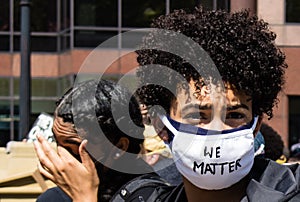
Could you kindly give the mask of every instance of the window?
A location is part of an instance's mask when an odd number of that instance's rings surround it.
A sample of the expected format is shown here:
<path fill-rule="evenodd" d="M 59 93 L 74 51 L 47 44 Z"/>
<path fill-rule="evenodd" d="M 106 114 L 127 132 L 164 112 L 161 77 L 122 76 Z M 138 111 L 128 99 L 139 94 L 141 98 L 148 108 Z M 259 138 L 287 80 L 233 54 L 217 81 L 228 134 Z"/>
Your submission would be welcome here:
<path fill-rule="evenodd" d="M 9 44 L 10 39 L 9 38 L 9 34 L 0 34 L 0 40 L 1 44 L 0 47 L 0 51 L 9 51 L 10 43 Z"/>
<path fill-rule="evenodd" d="M 191 10 L 200 4 L 209 9 L 225 9 L 229 10 L 230 0 L 148 0 L 144 1 L 136 0 L 63 0 L 31 0 L 31 50 L 34 52 L 61 52 L 74 47 L 84 47 L 93 48 L 110 38 L 125 31 L 133 29 L 149 27 L 153 19 L 163 14 L 182 8 Z M 20 0 L 1 0 L 0 13 L 0 40 L 1 42 L 0 51 L 20 51 L 20 39 L 21 13 Z M 126 48 L 130 48 L 133 46 L 125 41 L 117 44 L 121 44 Z M 74 13 L 74 19 L 71 19 L 71 13 Z M 13 23 L 9 20 L 12 15 Z M 10 6 L 14 7 L 11 10 Z"/>
<path fill-rule="evenodd" d="M 60 31 L 67 29 L 71 28 L 70 27 L 70 0 L 61 0 L 60 3 L 61 1 L 60 10 Z"/>
<path fill-rule="evenodd" d="M 178 0 L 170 0 L 170 11 L 172 12 L 174 10 L 184 8 L 182 9 L 187 9 L 191 10 L 195 8 L 198 4 L 199 0 L 198 1 L 196 0 L 184 0 L 186 1 Z"/>
<path fill-rule="evenodd" d="M 57 42 L 57 36 L 47 36 L 31 35 L 31 51 L 35 52 L 54 52 L 58 51 Z M 14 51 L 19 51 L 20 49 L 20 35 L 15 35 L 14 38 Z"/>
<path fill-rule="evenodd" d="M 56 9 L 57 7 L 57 2 L 56 0 L 52 0 L 51 2 L 47 1 L 33 0 L 31 0 L 31 7 L 30 11 L 31 19 L 31 31 L 34 32 L 56 32 L 57 30 L 57 19 L 56 17 L 57 13 Z M 20 0 L 16 0 L 15 2 L 14 0 L 14 30 L 16 31 L 20 31 L 20 27 L 21 23 L 20 18 L 21 17 Z"/>
<path fill-rule="evenodd" d="M 9 39 L 10 23 L 9 6 L 9 0 L 3 0 L 1 1 L 0 12 L 0 40 L 1 44 L 0 47 L 0 51 L 9 51 Z"/>
<path fill-rule="evenodd" d="M 286 22 L 293 23 L 299 23 L 300 21 L 300 1 L 298 0 L 286 0 Z"/>
<path fill-rule="evenodd" d="M 0 146 L 5 146 L 8 141 L 13 139 L 17 140 L 18 131 L 19 123 L 19 95 L 20 81 L 19 77 L 12 78 L 4 77 L 0 77 L 0 140 Z M 32 124 L 41 112 L 45 112 L 51 114 L 53 113 L 56 106 L 55 103 L 58 98 L 68 89 L 70 88 L 73 83 L 74 79 L 74 75 L 68 75 L 63 77 L 57 78 L 32 78 L 31 83 L 31 90 L 32 94 L 31 101 L 31 108 L 30 123 Z M 11 97 L 10 95 L 9 89 L 13 90 Z"/>
<path fill-rule="evenodd" d="M 149 27 L 152 19 L 159 16 L 166 13 L 165 8 L 166 8 L 165 1 L 157 0 L 146 1 L 134 0 L 123 0 L 122 3 L 122 26 L 125 27 Z"/>
<path fill-rule="evenodd" d="M 9 96 L 9 88 L 10 90 L 9 85 L 9 78 L 1 78 L 0 81 L 0 87 L 1 85 L 0 92 L 0 96 Z"/>
<path fill-rule="evenodd" d="M 116 31 L 99 31 L 81 30 L 77 30 L 74 34 L 75 41 L 74 45 L 77 47 L 89 47 L 93 48 L 98 46 L 99 45 L 103 42 L 107 40 L 112 37 L 116 36 L 119 33 Z M 114 48 L 118 47 L 116 41 L 116 44 L 112 44 L 112 46 L 106 48 Z"/>
<path fill-rule="evenodd" d="M 16 105 L 13 106 L 13 116 L 12 118 L 10 112 L 11 108 L 10 103 L 8 100 L 0 100 L 0 147 L 5 147 L 8 141 L 12 140 L 10 139 L 16 139 L 11 137 L 11 131 L 13 131 L 13 134 L 18 134 L 18 122 L 19 124 L 18 117 L 19 112 L 18 110 L 18 106 Z"/>
<path fill-rule="evenodd" d="M 53 113 L 56 107 L 56 100 L 33 100 L 31 103 L 31 113 L 36 114 L 40 114 L 42 112 L 46 112 L 50 114 L 54 114 Z"/>
<path fill-rule="evenodd" d="M 213 10 L 219 9 L 223 9 L 229 11 L 230 9 L 230 0 L 198 0 L 198 5 L 202 5 L 204 9 Z"/>
<path fill-rule="evenodd" d="M 56 79 L 38 78 L 34 78 L 33 80 L 32 78 L 31 86 L 32 96 L 54 96 L 54 97 L 58 95 L 57 92 L 58 87 L 57 85 L 57 81 Z"/>
<path fill-rule="evenodd" d="M 5 31 L 9 31 L 10 27 L 9 18 L 10 20 L 9 15 L 10 17 L 9 12 L 9 0 L 1 0 L 0 13 L 0 32 Z"/>
<path fill-rule="evenodd" d="M 178 0 L 148 0 L 144 1 L 136 0 L 121 0 L 123 1 L 115 0 L 111 1 L 103 0 L 74 0 L 74 47 L 87 47 L 92 48 L 96 47 L 106 40 L 119 34 L 132 29 L 145 28 L 149 27 L 153 19 L 159 16 L 177 9 L 182 8 L 192 10 L 198 5 L 202 4 L 209 9 L 225 9 L 229 10 L 229 0 L 184 0 L 186 1 Z M 122 44 L 122 48 L 134 48 L 132 41 L 122 41 L 108 48 L 116 48 L 118 44 Z M 137 33 L 138 40 L 141 34 Z"/>
<path fill-rule="evenodd" d="M 74 47 L 88 47 L 92 48 L 96 47 L 108 39 L 117 35 L 118 33 L 117 29 L 118 23 L 117 15 L 118 15 L 118 0 L 111 1 L 101 0 L 75 0 L 74 5 L 75 9 L 74 29 Z M 117 48 L 117 45 L 113 46 Z"/>
<path fill-rule="evenodd" d="M 173 9 L 184 8 L 194 8 L 196 4 L 194 0 L 183 1 L 175 0 L 169 0 L 169 5 L 167 1 L 155 0 L 149 0 L 145 1 L 135 0 L 112 1 L 98 0 L 75 0 L 75 7 L 74 14 L 75 12 L 74 29 L 74 47 L 95 47 L 110 38 L 115 36 L 121 32 L 127 31 L 133 29 L 150 27 L 150 23 L 154 18 L 166 13 L 166 12 L 171 9 L 166 7 L 169 6 Z M 131 41 L 122 41 L 121 43 L 123 48 L 133 48 Z M 120 10 L 118 9 L 121 8 L 121 15 L 118 15 Z M 112 47 L 118 47 L 117 44 Z M 117 4 L 121 2 L 121 6 Z"/>
<path fill-rule="evenodd" d="M 117 26 L 117 22 L 118 7 L 117 5 L 118 1 L 116 0 L 110 0 L 112 1 L 104 0 L 75 0 L 75 26 L 103 26 L 108 27 Z"/>
<path fill-rule="evenodd" d="M 31 0 L 31 7 L 30 11 L 31 23 L 31 51 L 52 52 L 58 52 L 66 50 L 70 48 L 70 42 L 67 40 L 70 40 L 70 0 L 50 0 L 52 1 Z M 21 15 L 20 0 L 9 0 L 14 2 L 14 21 L 13 25 L 14 29 L 13 44 L 13 51 L 20 51 L 20 30 L 21 20 L 20 22 Z"/>
<path fill-rule="evenodd" d="M 300 142 L 300 135 L 299 130 L 300 132 L 300 96 L 291 96 L 287 97 L 289 98 L 289 145 L 292 145 L 296 143 Z"/>

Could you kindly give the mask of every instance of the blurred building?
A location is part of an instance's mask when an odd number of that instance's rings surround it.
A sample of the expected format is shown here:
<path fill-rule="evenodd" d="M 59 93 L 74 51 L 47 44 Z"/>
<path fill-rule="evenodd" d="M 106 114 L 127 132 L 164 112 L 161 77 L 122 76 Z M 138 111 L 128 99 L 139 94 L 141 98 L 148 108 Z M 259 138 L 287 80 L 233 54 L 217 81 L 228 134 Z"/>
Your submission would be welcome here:
<path fill-rule="evenodd" d="M 287 83 L 284 93 L 280 95 L 280 102 L 273 118 L 269 124 L 281 134 L 286 145 L 296 143 L 300 137 L 298 133 L 300 125 L 300 90 L 297 83 L 300 70 L 298 59 L 300 51 L 300 2 L 295 0 L 171 0 L 87 0 L 32 0 L 31 13 L 31 53 L 32 95 L 32 123 L 41 112 L 52 113 L 55 107 L 55 100 L 69 87 L 73 84 L 75 76 L 85 59 L 94 48 L 111 37 L 130 30 L 149 27 L 150 21 L 155 17 L 178 8 L 191 8 L 202 3 L 206 9 L 225 9 L 233 11 L 248 8 L 254 13 L 268 21 L 278 36 L 276 43 L 286 52 L 289 68 L 287 72 Z M 17 138 L 18 126 L 20 56 L 20 0 L 1 0 L 0 13 L 0 147 L 8 141 Z M 136 65 L 132 60 L 121 60 L 123 61 L 114 63 L 114 67 L 108 73 L 109 77 L 114 78 L 126 73 L 128 67 Z M 129 44 L 123 42 L 119 36 L 116 48 L 104 47 L 100 50 L 114 54 L 122 49 L 132 49 Z M 129 58 L 136 57 L 130 54 Z M 93 74 L 92 71 L 85 74 Z"/>

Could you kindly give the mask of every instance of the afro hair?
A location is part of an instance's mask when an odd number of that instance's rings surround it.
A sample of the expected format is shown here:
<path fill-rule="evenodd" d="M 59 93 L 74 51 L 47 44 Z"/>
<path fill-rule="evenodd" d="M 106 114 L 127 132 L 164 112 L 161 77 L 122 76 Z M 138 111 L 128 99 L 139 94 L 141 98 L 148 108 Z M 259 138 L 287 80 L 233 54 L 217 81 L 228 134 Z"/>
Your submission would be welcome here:
<path fill-rule="evenodd" d="M 231 13 L 222 10 L 212 11 L 206 11 L 201 8 L 197 8 L 189 13 L 183 9 L 177 10 L 170 14 L 161 16 L 152 22 L 151 28 L 154 28 L 173 31 L 180 33 L 188 37 L 201 46 L 213 61 L 224 83 L 228 83 L 238 91 L 242 91 L 252 99 L 253 110 L 253 114 L 258 115 L 266 114 L 270 119 L 273 115 L 273 107 L 277 105 L 278 101 L 277 95 L 282 89 L 284 82 L 284 75 L 287 65 L 285 62 L 285 56 L 275 44 L 276 34 L 269 30 L 268 24 L 254 15 L 250 15 L 248 10 Z M 161 72 L 156 68 L 149 68 L 149 65 L 163 65 L 174 70 L 183 76 L 188 82 L 192 79 L 201 82 L 201 75 L 185 59 L 174 54 L 158 50 L 148 48 L 156 39 L 155 33 L 151 33 L 142 41 L 145 45 L 136 51 L 138 55 L 137 59 L 140 65 L 137 74 L 142 84 L 138 92 L 142 102 L 148 105 L 159 105 L 169 112 L 171 102 L 175 97 L 172 93 L 174 89 L 167 89 L 162 86 L 171 86 L 175 89 L 179 80 L 174 75 Z M 162 81 L 161 85 L 151 84 L 151 81 L 158 78 Z M 164 40 L 162 46 L 169 46 L 173 41 Z"/>

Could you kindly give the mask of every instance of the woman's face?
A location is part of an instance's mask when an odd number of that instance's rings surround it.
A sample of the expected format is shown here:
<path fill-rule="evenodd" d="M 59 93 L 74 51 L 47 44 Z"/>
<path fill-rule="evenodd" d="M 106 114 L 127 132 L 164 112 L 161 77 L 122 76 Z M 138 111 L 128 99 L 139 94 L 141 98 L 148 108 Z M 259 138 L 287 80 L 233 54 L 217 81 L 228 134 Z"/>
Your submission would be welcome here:
<path fill-rule="evenodd" d="M 92 157 L 93 157 L 94 161 L 100 161 L 110 154 L 111 149 L 109 149 L 110 147 L 104 144 L 103 143 L 102 139 L 92 138 L 94 139 L 87 138 L 87 136 L 86 132 L 82 129 L 75 130 L 74 124 L 73 124 L 69 122 L 64 122 L 62 117 L 55 116 L 54 121 L 53 127 L 52 129 L 56 139 L 58 145 L 63 147 L 69 151 L 73 156 L 79 160 L 80 159 L 79 154 L 79 147 L 83 139 L 80 137 L 85 137 L 88 139 L 87 150 Z M 94 135 L 93 133 L 94 137 L 96 137 L 95 133 Z M 77 134 L 80 133 L 81 135 Z"/>
<path fill-rule="evenodd" d="M 63 147 L 67 149 L 69 151 L 75 156 L 78 156 L 79 154 L 78 149 L 79 151 L 79 146 L 82 141 L 82 140 L 77 133 L 74 127 L 74 124 L 73 124 L 69 122 L 64 122 L 62 117 L 55 116 L 52 130 L 54 134 L 58 145 Z"/>
<path fill-rule="evenodd" d="M 221 92 L 217 87 L 212 85 L 208 88 L 207 86 L 203 86 L 200 90 L 196 91 L 195 82 L 192 80 L 189 84 L 189 89 L 184 89 L 178 88 L 176 100 L 172 103 L 170 111 L 170 117 L 175 120 L 182 123 L 193 125 L 207 129 L 216 130 L 223 130 L 235 128 L 246 124 L 250 122 L 253 118 L 252 111 L 252 103 L 250 97 L 245 95 L 244 93 L 239 93 L 234 90 L 230 85 L 227 85 L 225 92 Z"/>

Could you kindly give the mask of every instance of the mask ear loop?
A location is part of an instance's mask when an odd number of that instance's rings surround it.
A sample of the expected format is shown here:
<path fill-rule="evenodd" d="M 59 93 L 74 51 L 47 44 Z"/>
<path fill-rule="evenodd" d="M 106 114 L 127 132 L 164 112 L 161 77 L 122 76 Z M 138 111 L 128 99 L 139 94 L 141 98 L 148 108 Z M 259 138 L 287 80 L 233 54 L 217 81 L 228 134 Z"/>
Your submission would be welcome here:
<path fill-rule="evenodd" d="M 158 116 L 167 129 L 173 134 L 173 137 L 166 143 L 165 141 L 166 146 L 169 147 L 169 148 L 172 152 L 172 147 L 173 139 L 176 135 L 178 132 L 171 124 L 168 119 L 166 115 L 162 115 L 158 114 Z M 170 134 L 169 135 L 170 137 Z"/>
<path fill-rule="evenodd" d="M 254 120 L 252 127 L 251 126 L 252 131 L 254 131 L 256 127 L 258 120 L 258 116 L 256 116 L 255 115 Z"/>

